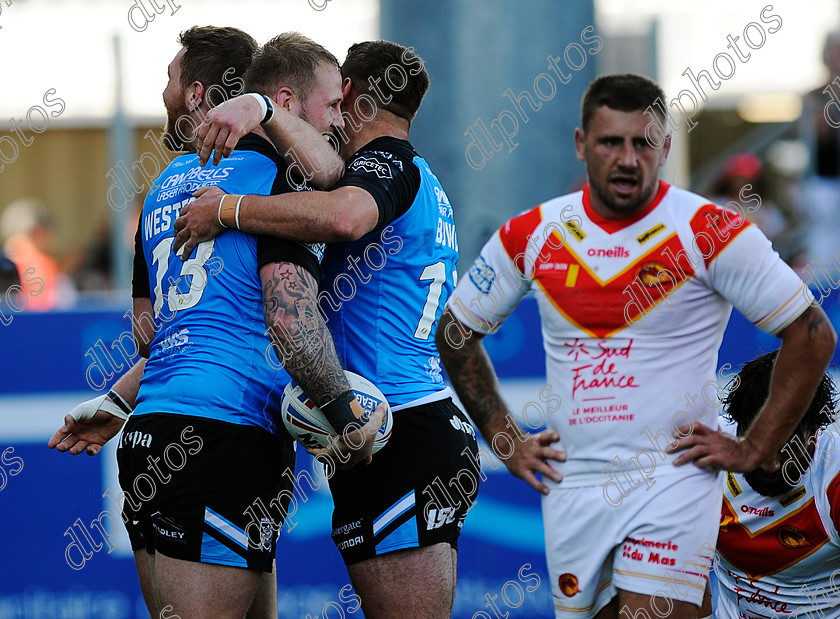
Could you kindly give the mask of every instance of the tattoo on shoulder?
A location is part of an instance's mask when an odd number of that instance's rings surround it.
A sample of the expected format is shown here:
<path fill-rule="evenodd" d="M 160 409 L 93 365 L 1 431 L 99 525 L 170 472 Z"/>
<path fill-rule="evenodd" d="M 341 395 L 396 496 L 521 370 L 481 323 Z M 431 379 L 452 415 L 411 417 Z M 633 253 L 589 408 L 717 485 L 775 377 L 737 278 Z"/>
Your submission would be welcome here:
<path fill-rule="evenodd" d="M 809 339 L 813 337 L 822 327 L 826 321 L 823 313 L 820 308 L 812 305 L 797 318 L 795 322 L 807 326 Z"/>

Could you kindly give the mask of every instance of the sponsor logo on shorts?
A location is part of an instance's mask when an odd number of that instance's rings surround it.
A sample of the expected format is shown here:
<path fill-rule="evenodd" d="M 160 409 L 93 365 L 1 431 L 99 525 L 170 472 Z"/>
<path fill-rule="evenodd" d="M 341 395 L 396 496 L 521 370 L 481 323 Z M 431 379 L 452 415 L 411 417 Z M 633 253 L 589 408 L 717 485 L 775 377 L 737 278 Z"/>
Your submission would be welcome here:
<path fill-rule="evenodd" d="M 274 528 L 271 520 L 267 518 L 262 518 L 260 522 L 260 547 L 266 551 L 270 551 Z"/>
<path fill-rule="evenodd" d="M 569 573 L 560 574 L 558 581 L 558 585 L 561 592 L 567 597 L 572 597 L 580 592 L 578 578 L 573 574 Z"/>
<path fill-rule="evenodd" d="M 467 422 L 462 421 L 454 414 L 449 421 L 453 428 L 457 430 L 460 430 L 471 436 L 475 436 L 475 431 L 471 424 Z"/>
<path fill-rule="evenodd" d="M 361 519 L 343 525 L 337 528 L 333 529 L 332 536 L 345 535 L 361 527 Z"/>
<path fill-rule="evenodd" d="M 337 544 L 338 550 L 342 550 L 353 547 L 360 544 L 364 543 L 364 535 L 360 535 L 343 541 Z"/>
<path fill-rule="evenodd" d="M 427 530 L 433 530 L 441 527 L 454 521 L 455 517 L 455 507 L 444 507 L 439 510 L 436 508 L 429 509 L 428 514 L 426 519 L 427 523 Z"/>
<path fill-rule="evenodd" d="M 186 532 L 173 524 L 174 523 L 166 522 L 172 528 L 168 528 L 163 526 L 157 522 L 152 522 L 152 526 L 158 535 L 171 541 L 180 542 L 185 542 L 185 536 Z"/>
<path fill-rule="evenodd" d="M 133 431 L 128 433 L 123 434 L 120 441 L 119 447 L 124 448 L 132 448 L 138 445 L 142 447 L 151 447 L 152 438 L 151 434 L 138 431 Z"/>

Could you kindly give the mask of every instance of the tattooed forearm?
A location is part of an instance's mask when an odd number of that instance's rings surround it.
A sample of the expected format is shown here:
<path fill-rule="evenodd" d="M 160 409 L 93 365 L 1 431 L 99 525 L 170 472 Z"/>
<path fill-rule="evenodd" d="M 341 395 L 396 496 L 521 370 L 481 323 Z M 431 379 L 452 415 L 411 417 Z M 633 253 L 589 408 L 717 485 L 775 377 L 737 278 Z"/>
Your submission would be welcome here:
<path fill-rule="evenodd" d="M 796 323 L 807 328 L 807 336 L 810 341 L 821 334 L 828 324 L 824 313 L 818 305 L 812 305 L 795 320 Z"/>
<path fill-rule="evenodd" d="M 506 416 L 507 409 L 499 394 L 498 382 L 490 360 L 479 338 L 474 334 L 455 345 L 448 339 L 449 325 L 456 320 L 449 311 L 444 311 L 437 330 L 436 341 L 443 365 L 463 405 L 477 426 L 483 432 L 486 425 L 497 415 Z"/>
<path fill-rule="evenodd" d="M 279 360 L 291 376 L 300 384 L 304 391 L 319 407 L 350 388 L 336 353 L 332 338 L 319 312 L 317 304 L 317 283 L 310 273 L 300 266 L 290 263 L 274 263 L 263 267 L 260 273 L 263 284 L 263 302 L 265 323 Z"/>
<path fill-rule="evenodd" d="M 826 321 L 822 312 L 815 312 L 810 309 L 805 313 L 811 314 L 808 320 L 808 331 L 809 339 L 812 339 L 816 333 L 818 333 L 826 322 Z"/>

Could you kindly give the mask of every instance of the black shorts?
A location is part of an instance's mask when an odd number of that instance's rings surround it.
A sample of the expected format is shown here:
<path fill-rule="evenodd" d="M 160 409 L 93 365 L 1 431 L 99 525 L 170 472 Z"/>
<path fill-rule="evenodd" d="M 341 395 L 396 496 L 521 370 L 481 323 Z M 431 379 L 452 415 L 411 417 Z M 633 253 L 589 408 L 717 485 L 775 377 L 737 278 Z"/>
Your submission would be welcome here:
<path fill-rule="evenodd" d="M 392 551 L 447 542 L 455 549 L 463 522 L 477 495 L 479 475 L 478 448 L 473 425 L 449 397 L 448 398 L 395 412 L 392 436 L 387 445 L 374 455 L 371 465 L 358 465 L 347 471 L 337 471 L 329 480 L 334 503 L 332 537 L 347 565 Z"/>
<path fill-rule="evenodd" d="M 120 483 L 125 495 L 123 514 L 133 551 L 144 548 L 151 553 L 158 551 L 169 557 L 189 561 L 242 567 L 271 572 L 278 533 L 291 496 L 295 454 L 290 435 L 279 438 L 261 428 L 184 415 L 157 413 L 129 417 L 117 450 Z"/>

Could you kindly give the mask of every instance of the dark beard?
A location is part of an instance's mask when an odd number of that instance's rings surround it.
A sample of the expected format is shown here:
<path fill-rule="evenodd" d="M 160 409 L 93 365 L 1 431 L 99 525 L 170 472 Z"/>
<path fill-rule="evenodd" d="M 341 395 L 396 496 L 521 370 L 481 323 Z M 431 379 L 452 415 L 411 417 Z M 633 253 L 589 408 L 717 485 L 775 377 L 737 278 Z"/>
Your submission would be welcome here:
<path fill-rule="evenodd" d="M 178 133 L 189 139 L 190 135 L 184 135 L 192 126 L 192 122 L 187 120 L 189 117 L 189 112 L 186 106 L 178 106 L 177 108 L 167 109 L 167 119 L 163 129 L 163 141 L 167 149 L 176 152 L 191 151 L 195 150 L 191 140 L 187 143 Z M 180 122 L 180 125 L 178 121 L 183 118 Z"/>
<path fill-rule="evenodd" d="M 607 191 L 607 187 L 602 184 L 593 182 L 591 178 L 589 180 L 591 190 L 595 193 L 603 204 L 611 211 L 617 214 L 631 214 L 636 212 L 648 202 L 653 196 L 658 186 L 658 178 L 655 178 L 649 187 L 645 187 L 640 193 L 639 198 L 631 202 L 621 201 L 617 201 L 610 197 Z"/>
<path fill-rule="evenodd" d="M 786 494 L 801 484 L 812 462 L 815 440 L 814 435 L 809 436 L 794 435 L 781 451 L 782 456 L 779 469 L 771 473 L 767 473 L 760 468 L 744 474 L 744 478 L 755 491 L 767 497 L 774 497 Z M 794 474 L 797 479 L 790 479 Z"/>
<path fill-rule="evenodd" d="M 773 474 L 764 473 L 760 468 L 743 474 L 744 478 L 753 490 L 765 497 L 777 497 L 788 493 L 795 487 L 787 482 L 781 472 L 781 468 Z"/>

